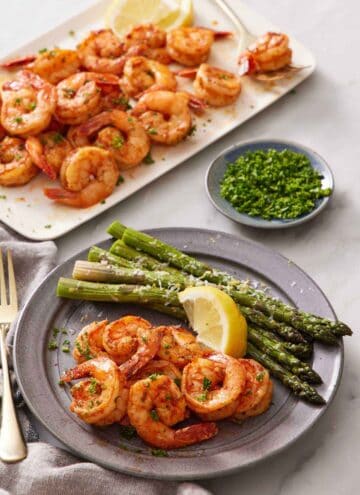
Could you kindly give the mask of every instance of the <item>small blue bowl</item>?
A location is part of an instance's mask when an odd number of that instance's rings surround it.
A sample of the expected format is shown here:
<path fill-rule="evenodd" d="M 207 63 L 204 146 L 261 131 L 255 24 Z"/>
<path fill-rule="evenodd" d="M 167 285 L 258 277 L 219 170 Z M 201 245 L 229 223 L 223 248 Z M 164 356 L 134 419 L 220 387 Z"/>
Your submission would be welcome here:
<path fill-rule="evenodd" d="M 224 215 L 238 223 L 254 227 L 268 229 L 281 229 L 299 225 L 308 221 L 316 216 L 325 208 L 329 201 L 330 197 L 321 198 L 317 201 L 314 209 L 310 212 L 294 219 L 282 219 L 266 220 L 259 217 L 253 217 L 246 214 L 239 213 L 229 202 L 221 197 L 220 192 L 220 184 L 224 175 L 228 165 L 233 162 L 240 156 L 249 151 L 265 150 L 272 149 L 279 151 L 286 149 L 303 154 L 310 160 L 312 166 L 323 176 L 322 182 L 323 188 L 331 188 L 334 192 L 334 180 L 333 175 L 329 167 L 323 158 L 315 152 L 308 148 L 297 143 L 277 140 L 254 140 L 236 144 L 225 150 L 212 162 L 208 169 L 205 181 L 206 190 L 209 197 L 214 206 Z"/>

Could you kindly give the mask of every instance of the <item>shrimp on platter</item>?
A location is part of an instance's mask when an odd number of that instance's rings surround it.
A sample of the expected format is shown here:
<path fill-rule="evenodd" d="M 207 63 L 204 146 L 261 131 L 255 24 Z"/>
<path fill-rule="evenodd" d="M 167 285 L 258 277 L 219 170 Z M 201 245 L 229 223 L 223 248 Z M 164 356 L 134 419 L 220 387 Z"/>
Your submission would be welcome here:
<path fill-rule="evenodd" d="M 123 75 L 121 82 L 121 86 L 126 94 L 135 98 L 140 96 L 145 91 L 165 90 L 174 91 L 176 90 L 177 84 L 175 76 L 167 66 L 158 62 L 141 56 L 129 58 L 125 64 Z"/>
<path fill-rule="evenodd" d="M 210 439 L 217 434 L 218 430 L 215 423 L 200 423 L 176 430 L 170 427 L 186 418 L 186 402 L 181 392 L 175 383 L 167 376 L 163 375 L 159 376 L 155 375 L 145 379 L 138 381 L 130 387 L 128 406 L 128 414 L 131 425 L 135 427 L 139 436 L 148 443 L 159 448 L 171 449 L 180 448 Z"/>
<path fill-rule="evenodd" d="M 185 397 L 188 407 L 198 414 L 203 414 L 214 413 L 225 408 L 226 413 L 230 412 L 227 407 L 235 402 L 235 404 L 244 387 L 245 383 L 245 372 L 243 367 L 239 361 L 229 356 L 221 354 L 216 354 L 203 358 L 197 358 L 188 364 L 183 370 L 182 385 L 182 391 Z M 216 381 L 213 386 L 213 381 L 216 375 Z"/>
<path fill-rule="evenodd" d="M 7 69 L 14 69 L 25 66 L 29 70 L 38 75 L 43 79 L 54 85 L 78 71 L 80 67 L 80 63 L 77 52 L 74 50 L 55 48 L 50 50 L 43 49 L 35 56 L 29 56 L 16 59 L 4 63 L 0 66 Z"/>
<path fill-rule="evenodd" d="M 127 56 L 136 55 L 140 50 L 134 47 L 129 50 L 126 46 L 124 42 L 120 41 L 119 39 L 111 29 L 102 29 L 97 31 L 92 31 L 77 47 L 77 51 L 81 64 L 86 70 L 98 73 L 109 73 L 121 75 Z"/>
<path fill-rule="evenodd" d="M 26 148 L 26 143 L 23 139 L 12 137 L 5 137 L 0 143 L 0 185 L 9 187 L 16 186 L 20 186 L 26 184 L 38 174 L 39 170 L 34 164 L 30 155 Z"/>
<path fill-rule="evenodd" d="M 67 155 L 71 152 L 73 148 L 70 143 L 60 132 L 52 131 L 48 131 L 36 136 L 32 136 L 27 139 L 26 144 L 26 148 L 35 164 L 47 175 L 53 180 L 55 180 L 60 172 L 61 166 Z"/>
<path fill-rule="evenodd" d="M 113 191 L 117 183 L 119 176 L 119 170 L 114 158 L 110 152 L 94 146 L 87 146 L 73 150 L 66 158 L 61 166 L 60 175 L 60 179 L 64 189 L 58 188 L 45 188 L 44 192 L 47 197 L 65 205 L 80 208 L 86 208 L 94 205 L 106 199 Z"/>
<path fill-rule="evenodd" d="M 87 325 L 80 331 L 75 340 L 75 343 L 73 351 L 73 357 L 78 364 L 90 359 L 103 356 L 109 357 L 103 345 L 103 337 L 104 331 L 109 322 L 106 320 L 101 321 L 95 321 Z"/>
<path fill-rule="evenodd" d="M 76 414 L 87 423 L 97 425 L 105 425 L 120 422 L 126 413 L 128 394 L 128 389 L 125 378 L 111 359 L 104 357 L 100 357 L 83 362 L 74 368 L 67 371 L 61 377 L 62 382 L 66 383 L 83 378 L 86 378 L 72 386 L 71 393 L 73 399 L 69 409 Z"/>
<path fill-rule="evenodd" d="M 186 329 L 172 326 L 162 326 L 157 328 L 162 330 L 163 335 L 158 353 L 158 355 L 161 359 L 169 361 L 179 368 L 181 369 L 192 361 L 196 357 L 208 355 L 213 352 L 197 341 L 194 335 Z"/>
<path fill-rule="evenodd" d="M 136 117 L 132 116 L 125 112 L 118 110 L 112 110 L 100 113 L 77 128 L 71 131 L 71 140 L 77 146 L 82 146 L 88 144 L 92 144 L 108 150 L 114 158 L 120 170 L 128 169 L 139 165 L 148 154 L 150 150 L 150 139 L 144 128 Z"/>
<path fill-rule="evenodd" d="M 192 117 L 189 107 L 192 103 L 191 96 L 184 92 L 174 92 L 161 90 L 146 93 L 140 98 L 137 104 L 132 110 L 132 114 L 138 117 L 139 120 L 152 140 L 157 143 L 169 145 L 174 145 L 185 139 L 188 135 L 192 126 Z"/>
<path fill-rule="evenodd" d="M 80 124 L 84 122 L 101 111 L 103 107 L 103 97 L 102 87 L 106 93 L 111 87 L 119 89 L 119 78 L 113 74 L 99 74 L 92 72 L 81 72 L 73 75 L 62 81 L 56 86 L 57 102 L 55 112 L 55 116 L 58 121 L 65 124 L 76 125 Z"/>
<path fill-rule="evenodd" d="M 228 37 L 232 35 L 230 32 L 216 31 L 207 28 L 197 27 L 181 27 L 170 31 L 167 35 L 167 50 L 172 59 L 182 65 L 192 67 L 197 66 L 204 62 L 206 62 L 210 54 L 211 48 L 215 40 Z"/>
<path fill-rule="evenodd" d="M 223 107 L 234 103 L 237 99 L 241 91 L 241 86 L 240 77 L 230 72 L 204 63 L 197 69 L 186 69 L 178 72 L 179 75 L 183 77 L 195 78 L 194 83 L 195 94 L 207 104 L 214 107 Z"/>
<path fill-rule="evenodd" d="M 129 31 L 126 35 L 124 41 L 128 55 L 132 49 L 132 51 L 138 50 L 138 54 L 150 59 L 166 65 L 170 64 L 172 60 L 167 50 L 166 44 L 167 40 L 166 36 L 166 32 L 153 24 L 149 23 L 136 26 Z"/>
<path fill-rule="evenodd" d="M 282 70 L 284 73 L 296 70 L 300 70 L 304 67 L 291 67 L 292 51 L 289 45 L 289 37 L 285 34 L 281 33 L 267 32 L 252 44 L 240 55 L 239 62 L 239 75 L 250 75 L 261 76 L 259 75 L 273 72 L 276 78 L 276 72 Z"/>
<path fill-rule="evenodd" d="M 27 70 L 22 70 L 17 75 L 15 80 L 7 81 L 2 85 L 1 94 L 2 103 L 1 112 L 1 122 L 3 127 L 9 134 L 24 137 L 37 134 L 47 128 L 50 123 L 52 116 L 56 106 L 56 92 L 55 87 L 37 75 Z"/>

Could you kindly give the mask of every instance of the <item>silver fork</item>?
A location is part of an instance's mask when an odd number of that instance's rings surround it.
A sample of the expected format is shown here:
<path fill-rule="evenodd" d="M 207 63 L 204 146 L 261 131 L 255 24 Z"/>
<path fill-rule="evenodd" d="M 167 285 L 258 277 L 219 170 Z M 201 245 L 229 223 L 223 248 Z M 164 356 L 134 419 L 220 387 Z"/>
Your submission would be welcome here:
<path fill-rule="evenodd" d="M 16 462 L 24 459 L 27 455 L 27 449 L 17 417 L 12 395 L 12 392 L 7 359 L 6 336 L 12 322 L 15 318 L 18 312 L 16 284 L 11 253 L 9 249 L 7 252 L 9 291 L 9 303 L 7 302 L 6 287 L 6 283 L 1 248 L 0 251 L 0 347 L 3 378 L 2 414 L 0 436 L 0 459 L 5 462 Z"/>

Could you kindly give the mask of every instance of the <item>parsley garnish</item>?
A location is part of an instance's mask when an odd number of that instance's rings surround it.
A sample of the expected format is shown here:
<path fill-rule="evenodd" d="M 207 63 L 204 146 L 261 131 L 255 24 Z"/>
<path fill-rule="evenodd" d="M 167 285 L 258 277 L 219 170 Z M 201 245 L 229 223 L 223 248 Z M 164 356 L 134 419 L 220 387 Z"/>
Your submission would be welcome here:
<path fill-rule="evenodd" d="M 144 163 L 148 165 L 152 165 L 151 164 L 155 163 L 155 162 L 152 157 L 150 151 L 145 157 L 143 160 L 143 164 Z"/>
<path fill-rule="evenodd" d="M 210 390 L 210 389 L 212 382 L 211 380 L 206 377 L 204 377 L 203 380 L 203 390 L 206 391 Z"/>
<path fill-rule="evenodd" d="M 97 380 L 93 378 L 91 378 L 89 387 L 88 388 L 89 393 L 93 395 L 94 394 L 96 393 L 97 387 Z"/>
<path fill-rule="evenodd" d="M 117 186 L 124 182 L 125 180 L 123 176 L 121 174 L 118 179 L 116 184 Z"/>
<path fill-rule="evenodd" d="M 150 415 L 153 420 L 155 421 L 159 421 L 159 417 L 157 412 L 156 409 L 154 409 L 150 411 Z"/>
<path fill-rule="evenodd" d="M 56 341 L 54 340 L 50 340 L 48 344 L 48 349 L 51 350 L 56 350 L 58 347 L 58 345 Z"/>
<path fill-rule="evenodd" d="M 256 376 L 256 380 L 259 382 L 263 381 L 264 375 L 265 377 L 265 372 L 263 371 L 259 373 Z"/>
<path fill-rule="evenodd" d="M 120 149 L 123 145 L 124 144 L 124 140 L 122 136 L 115 136 L 112 141 L 112 147 L 116 149 Z"/>
<path fill-rule="evenodd" d="M 136 436 L 137 435 L 136 430 L 133 426 L 121 425 L 120 426 L 120 435 L 124 438 L 128 440 L 130 440 Z"/>
<path fill-rule="evenodd" d="M 74 89 L 70 88 L 63 88 L 62 90 L 64 94 L 65 97 L 68 98 L 72 98 L 76 93 L 76 91 Z"/>
<path fill-rule="evenodd" d="M 158 133 L 158 131 L 154 128 L 149 128 L 148 131 L 149 134 L 152 135 L 157 135 Z"/>
<path fill-rule="evenodd" d="M 52 139 L 55 144 L 59 144 L 60 142 L 64 141 L 64 137 L 60 133 L 56 132 L 57 133 L 53 134 Z"/>
<path fill-rule="evenodd" d="M 181 385 L 181 378 L 175 378 L 174 381 L 174 382 L 180 389 Z"/>
<path fill-rule="evenodd" d="M 162 449 L 152 449 L 151 453 L 153 456 L 160 457 L 168 457 L 168 452 Z"/>
<path fill-rule="evenodd" d="M 41 54 L 42 54 L 48 51 L 48 49 L 47 48 L 43 48 L 39 50 L 38 53 Z"/>

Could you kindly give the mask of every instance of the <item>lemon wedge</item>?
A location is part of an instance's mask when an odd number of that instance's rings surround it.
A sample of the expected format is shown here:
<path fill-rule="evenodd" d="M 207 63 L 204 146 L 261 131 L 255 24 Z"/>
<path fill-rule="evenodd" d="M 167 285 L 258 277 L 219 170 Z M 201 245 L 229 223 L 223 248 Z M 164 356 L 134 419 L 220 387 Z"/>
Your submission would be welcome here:
<path fill-rule="evenodd" d="M 193 9 L 192 0 L 113 0 L 106 13 L 106 25 L 121 37 L 130 30 L 132 26 L 148 23 L 153 23 L 163 29 L 168 30 L 178 27 L 192 24 L 193 18 Z"/>
<path fill-rule="evenodd" d="M 179 299 L 183 306 L 193 330 L 198 334 L 198 340 L 213 349 L 227 354 L 237 358 L 241 357 L 246 353 L 247 337 L 247 324 L 244 317 L 231 297 L 219 289 L 209 286 L 201 286 L 199 287 L 190 287 L 179 293 Z"/>

